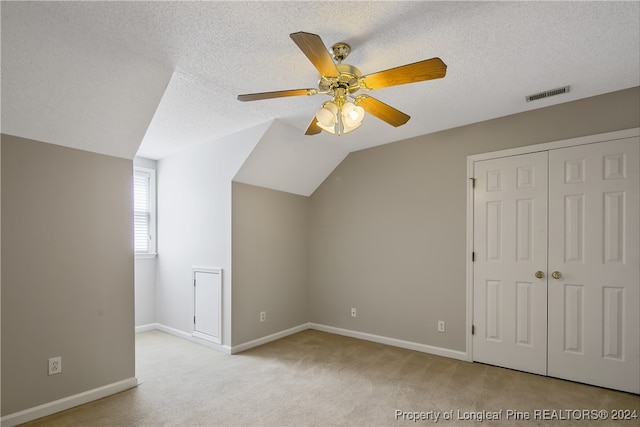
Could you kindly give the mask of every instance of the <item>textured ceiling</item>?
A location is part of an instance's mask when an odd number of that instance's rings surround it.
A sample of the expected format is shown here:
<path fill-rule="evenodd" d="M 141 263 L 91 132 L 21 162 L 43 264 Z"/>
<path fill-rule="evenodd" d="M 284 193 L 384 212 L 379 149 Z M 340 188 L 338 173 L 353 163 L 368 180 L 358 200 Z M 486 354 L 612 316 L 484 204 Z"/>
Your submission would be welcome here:
<path fill-rule="evenodd" d="M 193 144 L 209 142 L 271 120 L 278 129 L 266 133 L 243 176 L 267 176 L 267 161 L 300 154 L 303 166 L 318 159 L 328 171 L 349 152 L 488 119 L 640 85 L 640 2 L 321 2 L 98 2 L 2 2 L 2 132 L 122 157 L 141 156 L 160 159 Z M 326 99 L 325 94 L 241 103 L 235 97 L 241 93 L 316 87 L 317 71 L 288 36 L 297 30 L 319 34 L 328 47 L 339 40 L 351 44 L 352 52 L 346 62 L 356 66 L 365 74 L 438 56 L 448 65 L 446 78 L 383 89 L 368 93 L 413 117 L 407 124 L 396 129 L 369 115 L 359 130 L 341 137 L 324 134 L 308 137 L 303 135 L 318 106 Z M 524 95 L 571 84 L 570 93 L 526 104 Z M 290 143 L 306 144 L 310 147 L 291 150 Z M 315 188 L 311 181 L 306 190 L 294 191 L 304 193 Z"/>

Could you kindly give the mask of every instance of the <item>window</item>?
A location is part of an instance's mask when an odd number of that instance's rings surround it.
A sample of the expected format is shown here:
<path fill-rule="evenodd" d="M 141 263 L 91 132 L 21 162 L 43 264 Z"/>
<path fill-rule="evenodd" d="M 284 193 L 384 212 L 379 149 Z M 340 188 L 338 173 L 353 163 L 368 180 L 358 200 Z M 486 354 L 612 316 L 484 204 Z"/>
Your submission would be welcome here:
<path fill-rule="evenodd" d="M 154 256 L 156 251 L 155 236 L 156 232 L 155 227 L 155 170 L 139 167 L 134 167 L 133 191 L 134 199 L 134 249 L 137 257 Z"/>

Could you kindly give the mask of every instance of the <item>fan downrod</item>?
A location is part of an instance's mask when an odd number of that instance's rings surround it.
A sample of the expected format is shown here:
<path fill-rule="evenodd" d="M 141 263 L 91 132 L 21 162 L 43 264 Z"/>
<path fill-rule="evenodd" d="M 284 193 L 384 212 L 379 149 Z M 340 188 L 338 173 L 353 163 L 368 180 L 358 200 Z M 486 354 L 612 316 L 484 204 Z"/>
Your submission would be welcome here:
<path fill-rule="evenodd" d="M 351 51 L 350 46 L 343 42 L 338 42 L 333 45 L 330 51 L 333 58 L 337 63 L 336 66 L 340 74 L 336 77 L 329 77 L 321 75 L 318 83 L 318 87 L 321 92 L 328 93 L 334 95 L 335 91 L 341 88 L 348 94 L 352 94 L 360 89 L 360 79 L 362 75 L 359 69 L 351 65 L 341 62 L 347 58 Z"/>

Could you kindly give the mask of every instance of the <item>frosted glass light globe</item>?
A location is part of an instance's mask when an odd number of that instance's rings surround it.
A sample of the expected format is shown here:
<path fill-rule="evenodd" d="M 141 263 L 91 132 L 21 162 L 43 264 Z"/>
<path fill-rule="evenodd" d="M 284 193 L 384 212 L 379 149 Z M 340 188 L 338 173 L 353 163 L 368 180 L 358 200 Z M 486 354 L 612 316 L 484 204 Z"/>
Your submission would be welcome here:
<path fill-rule="evenodd" d="M 336 105 L 330 102 L 326 102 L 320 109 L 319 108 L 316 114 L 316 118 L 320 124 L 327 127 L 331 127 L 335 125 L 337 117 L 337 112 L 338 110 Z"/>
<path fill-rule="evenodd" d="M 344 104 L 342 111 L 343 115 L 343 119 L 346 126 L 351 127 L 357 127 L 362 121 L 364 117 L 364 110 L 361 106 L 357 106 L 350 102 Z"/>

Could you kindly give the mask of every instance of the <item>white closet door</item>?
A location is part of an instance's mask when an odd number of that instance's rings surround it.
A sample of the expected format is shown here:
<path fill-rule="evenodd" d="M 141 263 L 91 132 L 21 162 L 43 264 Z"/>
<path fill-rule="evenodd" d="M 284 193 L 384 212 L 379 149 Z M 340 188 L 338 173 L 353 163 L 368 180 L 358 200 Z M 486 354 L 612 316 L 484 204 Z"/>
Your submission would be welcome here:
<path fill-rule="evenodd" d="M 193 269 L 194 287 L 194 329 L 192 335 L 199 338 L 219 344 L 221 343 L 221 301 L 222 291 L 221 270 L 217 269 L 207 269 L 197 270 Z"/>
<path fill-rule="evenodd" d="M 549 275 L 558 271 L 557 278 L 549 277 L 548 298 L 549 323 L 548 332 L 548 375 L 636 393 L 640 393 L 640 312 L 639 173 L 639 151 L 640 141 L 638 137 L 550 151 L 549 157 Z"/>
<path fill-rule="evenodd" d="M 475 162 L 474 173 L 476 180 L 474 194 L 474 314 L 473 359 L 477 361 L 546 375 L 547 335 L 547 202 L 548 156 L 547 152 L 522 155 Z M 542 273 L 542 277 L 535 277 L 538 270 Z"/>

